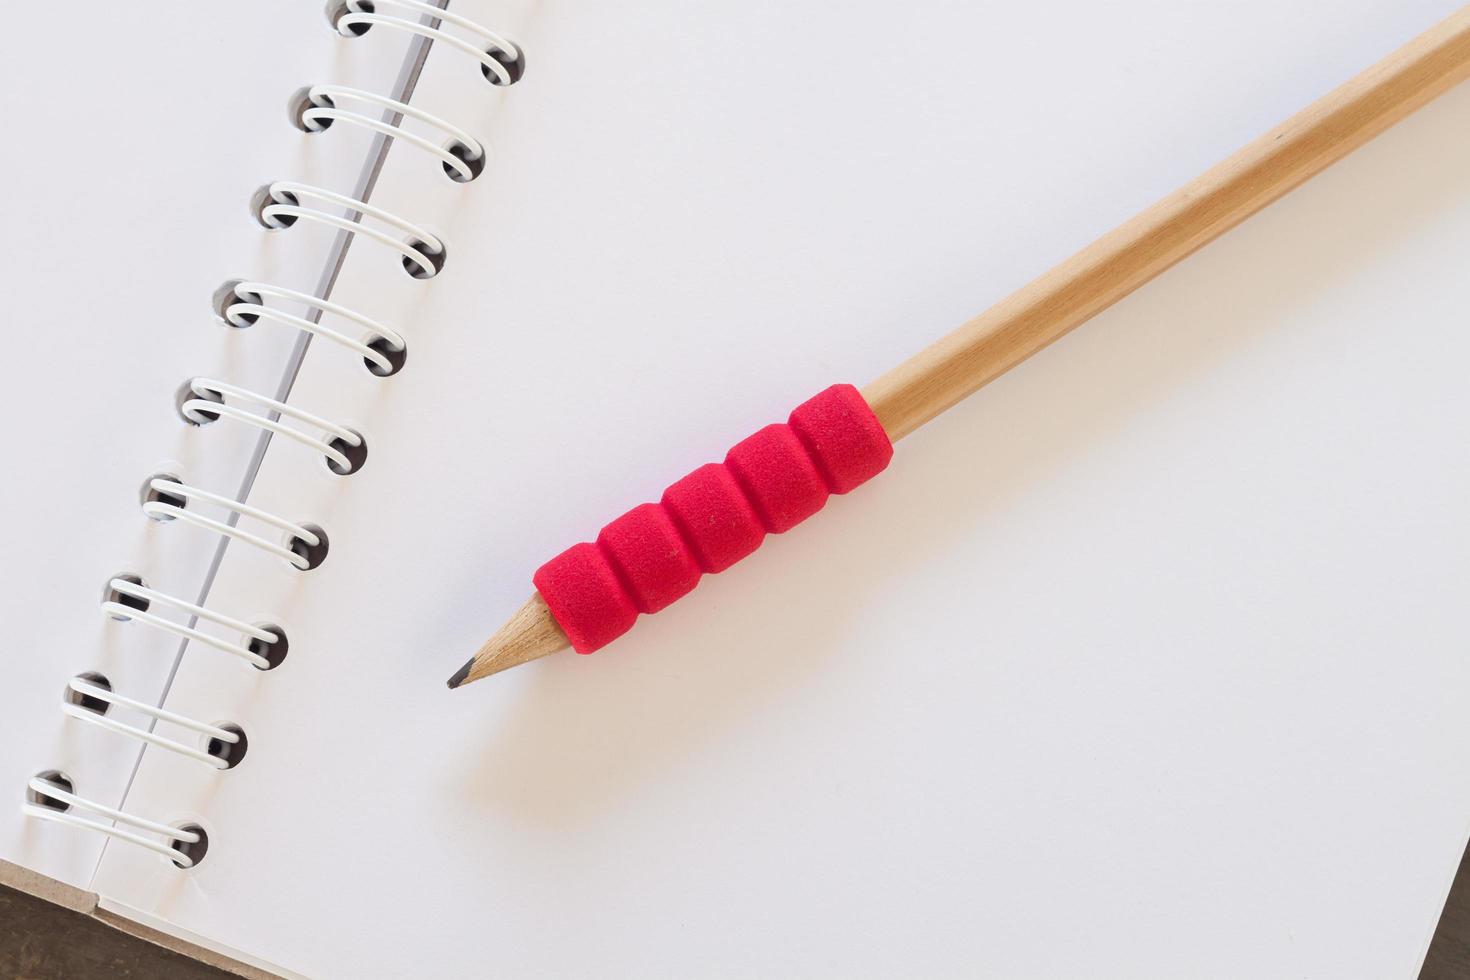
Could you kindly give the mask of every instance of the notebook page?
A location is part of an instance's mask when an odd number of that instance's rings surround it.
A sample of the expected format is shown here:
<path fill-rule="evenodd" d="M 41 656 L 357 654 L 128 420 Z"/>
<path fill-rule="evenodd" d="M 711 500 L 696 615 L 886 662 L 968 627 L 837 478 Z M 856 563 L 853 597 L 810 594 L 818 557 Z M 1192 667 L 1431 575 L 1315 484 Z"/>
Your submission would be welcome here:
<path fill-rule="evenodd" d="M 220 494 L 238 493 L 261 433 L 229 420 L 201 429 L 183 423 L 175 395 L 192 376 L 212 377 L 271 395 L 281 382 L 297 332 L 269 324 L 233 331 L 213 319 L 210 295 L 227 279 L 246 276 L 309 292 L 319 285 L 334 233 L 305 228 L 290 237 L 267 234 L 248 213 L 251 194 L 266 181 L 284 176 L 350 191 L 361 175 L 372 134 L 344 126 L 310 140 L 287 122 L 286 101 L 294 89 L 325 77 L 363 88 L 395 79 L 408 42 L 367 46 L 337 43 L 319 4 L 271 0 L 250 5 L 104 4 L 77 11 L 22 4 L 7 10 L 0 55 L 7 151 L 0 158 L 9 233 L 0 280 L 6 302 L 8 372 L 0 397 L 6 432 L 6 479 L 0 482 L 7 560 L 0 574 L 0 612 L 8 631 L 0 696 L 0 783 L 14 805 L 0 808 L 0 857 L 74 884 L 87 885 L 104 843 L 98 834 L 25 818 L 19 805 L 28 780 L 42 770 L 59 770 L 88 799 L 117 807 L 136 764 L 140 743 L 62 716 L 62 692 L 72 675 L 96 671 L 121 695 L 157 704 L 180 648 L 179 638 L 151 627 L 107 620 L 98 612 L 105 583 L 115 574 L 134 573 L 153 589 L 195 602 L 215 557 L 219 539 L 193 528 L 152 523 L 140 510 L 140 490 L 151 475 L 168 473 Z M 191 707 L 217 721 L 226 707 L 205 696 Z M 112 717 L 144 725 L 148 719 L 118 708 Z M 225 611 L 250 620 L 257 612 L 237 607 Z"/>
<path fill-rule="evenodd" d="M 474 185 L 435 182 L 432 160 L 394 148 L 374 200 L 443 234 L 450 256 L 437 281 L 407 282 L 389 252 L 354 250 L 338 293 L 402 328 L 410 343 L 404 372 L 380 384 L 351 359 L 312 350 L 291 397 L 362 430 L 372 448 L 361 473 L 335 479 L 309 453 L 272 449 L 252 493 L 256 504 L 313 515 L 332 536 L 328 560 L 304 576 L 243 548 L 226 556 L 216 594 L 282 614 L 294 651 L 273 684 L 226 683 L 233 665 L 199 657 L 180 670 L 170 701 L 228 694 L 230 711 L 256 720 L 250 759 L 225 780 L 148 751 L 132 799 L 194 807 L 213 821 L 210 859 L 184 877 L 146 855 L 113 848 L 98 875 L 110 897 L 315 977 L 653 975 L 1411 976 L 1470 820 L 1462 595 L 1470 580 L 1462 258 L 1470 241 L 1470 90 L 1457 90 L 899 446 L 891 471 L 592 657 L 557 656 L 449 695 L 442 681 L 527 596 L 534 566 L 835 380 L 862 384 L 1451 12 L 1452 3 L 1342 5 L 1325 36 L 1312 3 L 959 5 L 857 6 L 840 19 L 825 5 L 539 2 L 520 26 L 530 65 L 520 86 L 486 93 L 460 54 L 431 50 L 414 104 L 486 128 L 498 159 Z M 504 7 L 456 0 L 454 10 L 494 26 Z"/>

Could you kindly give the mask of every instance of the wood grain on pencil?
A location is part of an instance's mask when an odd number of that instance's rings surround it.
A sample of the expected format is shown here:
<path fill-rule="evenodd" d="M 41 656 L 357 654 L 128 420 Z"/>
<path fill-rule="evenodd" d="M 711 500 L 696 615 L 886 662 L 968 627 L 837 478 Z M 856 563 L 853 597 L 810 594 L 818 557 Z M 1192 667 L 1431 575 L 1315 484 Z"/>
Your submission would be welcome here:
<path fill-rule="evenodd" d="M 895 442 L 1216 238 L 1470 75 L 1470 7 L 1466 7 L 1021 289 L 865 387 L 863 394 Z"/>
<path fill-rule="evenodd" d="M 896 442 L 1360 146 L 1470 75 L 1470 7 L 1466 7 L 1146 210 L 868 385 L 861 392 L 890 438 Z M 450 680 L 450 688 L 567 647 L 569 642 L 542 600 L 536 595 Z"/>
<path fill-rule="evenodd" d="M 533 593 L 530 599 L 481 648 L 447 683 L 451 689 L 520 664 L 566 649 L 570 642 L 539 594 Z"/>

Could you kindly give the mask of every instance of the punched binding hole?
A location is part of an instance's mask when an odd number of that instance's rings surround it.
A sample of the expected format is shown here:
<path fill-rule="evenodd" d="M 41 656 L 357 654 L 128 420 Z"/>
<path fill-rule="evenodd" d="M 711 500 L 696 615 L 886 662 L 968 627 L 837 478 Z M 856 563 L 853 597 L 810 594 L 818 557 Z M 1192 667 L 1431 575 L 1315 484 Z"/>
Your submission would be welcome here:
<path fill-rule="evenodd" d="M 271 185 L 267 184 L 258 189 L 251 197 L 251 213 L 259 224 L 268 230 L 276 231 L 288 228 L 296 223 L 300 216 L 293 214 L 275 214 L 267 216 L 264 209 L 274 204 L 283 204 L 295 207 L 300 206 L 300 199 L 290 191 L 278 190 L 273 193 Z"/>
<path fill-rule="evenodd" d="M 453 180 L 460 183 L 466 183 L 479 177 L 484 172 L 487 154 L 482 152 L 477 155 L 475 150 L 463 142 L 455 140 L 445 146 L 446 151 L 460 161 L 470 172 L 468 176 L 446 162 L 441 164 L 442 169 Z"/>
<path fill-rule="evenodd" d="M 330 0 L 326 6 L 326 13 L 329 23 L 334 31 L 341 32 L 339 22 L 343 16 L 349 13 L 375 13 L 375 5 L 369 0 L 356 0 L 352 2 L 345 0 Z M 346 28 L 355 36 L 359 37 L 367 33 L 373 25 L 366 23 L 353 23 Z"/>
<path fill-rule="evenodd" d="M 220 414 L 195 404 L 189 408 L 189 402 L 207 402 L 223 404 L 225 396 L 216 390 L 197 388 L 192 379 L 183 383 L 176 393 L 175 404 L 181 418 L 188 424 L 195 427 L 200 427 L 219 420 Z"/>
<path fill-rule="evenodd" d="M 401 371 L 405 364 L 407 355 L 406 345 L 395 349 L 386 338 L 379 337 L 366 344 L 369 348 L 382 357 L 389 363 L 387 369 L 373 360 L 366 357 L 363 358 L 363 363 L 372 374 L 379 377 L 389 377 Z"/>
<path fill-rule="evenodd" d="M 87 693 L 77 691 L 69 684 L 64 690 L 63 699 L 65 703 L 77 706 L 104 716 L 110 708 L 110 702 Z M 85 672 L 77 675 L 74 679 L 109 692 L 113 689 L 106 676 L 96 672 Z"/>
<path fill-rule="evenodd" d="M 278 625 L 267 623 L 255 624 L 258 629 L 272 633 L 278 638 L 273 641 L 266 641 L 254 636 L 248 639 L 247 648 L 250 652 L 267 660 L 267 665 L 257 669 L 272 670 L 280 666 L 286 658 L 289 651 L 289 642 L 286 632 Z"/>
<path fill-rule="evenodd" d="M 520 81 L 524 75 L 526 62 L 524 51 L 520 51 L 514 58 L 501 49 L 493 47 L 486 50 L 486 55 L 502 66 L 508 76 L 508 80 L 504 80 L 488 66 L 482 64 L 480 69 L 484 77 L 493 85 L 500 87 L 512 85 Z"/>
<path fill-rule="evenodd" d="M 142 577 L 132 574 L 119 574 L 110 577 L 103 591 L 103 604 L 111 603 L 146 613 L 152 605 L 148 599 L 125 592 L 113 586 L 114 581 L 119 580 L 141 588 L 148 588 Z M 110 618 L 125 622 L 126 617 L 114 615 Z"/>
<path fill-rule="evenodd" d="M 251 312 L 230 312 L 230 307 L 239 304 L 263 305 L 263 298 L 258 294 L 247 291 L 243 292 L 236 290 L 243 280 L 228 280 L 213 293 L 211 307 L 217 320 L 226 326 L 237 329 L 254 325 L 259 319 L 259 314 Z"/>
<path fill-rule="evenodd" d="M 298 535 L 289 535 L 286 541 L 286 547 L 295 555 L 305 560 L 306 564 L 304 571 L 318 568 L 326 558 L 329 545 L 326 533 L 320 526 L 313 524 L 304 524 L 300 527 L 317 537 L 317 544 L 312 544 Z"/>
<path fill-rule="evenodd" d="M 25 796 L 27 803 L 59 812 L 65 812 L 71 808 L 70 804 L 40 792 L 28 784 Z M 75 793 L 74 784 L 70 777 L 57 770 L 51 769 L 38 772 L 34 778 L 57 785 L 58 788 L 68 793 Z"/>
<path fill-rule="evenodd" d="M 183 496 L 165 491 L 161 491 L 153 487 L 153 482 L 158 480 L 174 483 L 182 483 L 181 479 L 176 475 L 165 473 L 159 473 L 149 477 L 142 486 L 140 496 L 141 503 L 145 505 L 153 502 L 183 508 L 187 505 L 187 500 Z M 174 519 L 173 515 L 163 514 L 156 515 L 149 514 L 150 519 L 162 522 L 170 521 Z"/>
<path fill-rule="evenodd" d="M 409 246 L 425 257 L 431 266 L 426 269 L 417 259 L 407 256 L 402 257 L 402 264 L 405 270 L 415 279 L 424 280 L 432 278 L 443 270 L 448 251 L 442 248 L 437 251 L 430 251 L 434 247 L 419 239 L 415 239 L 409 242 Z"/>
<path fill-rule="evenodd" d="M 171 841 L 169 847 L 188 860 L 173 859 L 176 866 L 185 869 L 198 866 L 205 856 L 209 847 L 209 837 L 204 828 L 197 823 L 191 822 L 173 825 L 181 832 L 194 835 L 196 839 L 192 842 L 176 839 Z"/>
<path fill-rule="evenodd" d="M 205 752 L 210 755 L 224 762 L 226 769 L 234 768 L 242 761 L 248 749 L 248 738 L 241 727 L 233 723 L 218 723 L 216 727 L 235 736 L 236 741 L 230 742 L 218 737 L 207 736 L 203 739 Z"/>
<path fill-rule="evenodd" d="M 335 103 L 329 96 L 322 96 L 314 100 L 310 87 L 302 87 L 292 94 L 287 105 L 288 117 L 293 126 L 307 133 L 320 133 L 331 127 L 335 120 L 329 117 L 308 118 L 305 113 L 314 108 L 335 108 Z"/>
<path fill-rule="evenodd" d="M 348 465 L 344 467 L 339 461 L 330 457 L 324 457 L 325 464 L 332 473 L 339 475 L 348 475 L 358 472 L 365 463 L 368 452 L 366 440 L 355 430 L 351 430 L 358 439 L 357 446 L 340 437 L 334 437 L 328 441 L 328 446 L 346 458 Z"/>

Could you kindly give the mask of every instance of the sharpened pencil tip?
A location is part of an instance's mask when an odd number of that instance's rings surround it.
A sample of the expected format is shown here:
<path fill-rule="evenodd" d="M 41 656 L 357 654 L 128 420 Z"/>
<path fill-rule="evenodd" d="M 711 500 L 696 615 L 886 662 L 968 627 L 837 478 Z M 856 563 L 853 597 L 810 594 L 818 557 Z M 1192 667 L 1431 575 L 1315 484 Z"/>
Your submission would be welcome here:
<path fill-rule="evenodd" d="M 472 658 L 449 679 L 447 685 L 451 690 L 496 673 L 567 648 L 571 643 L 538 592 L 531 597 Z"/>
<path fill-rule="evenodd" d="M 450 689 L 455 689 L 463 684 L 471 671 L 475 658 L 472 657 L 458 670 L 447 680 L 447 687 Z"/>

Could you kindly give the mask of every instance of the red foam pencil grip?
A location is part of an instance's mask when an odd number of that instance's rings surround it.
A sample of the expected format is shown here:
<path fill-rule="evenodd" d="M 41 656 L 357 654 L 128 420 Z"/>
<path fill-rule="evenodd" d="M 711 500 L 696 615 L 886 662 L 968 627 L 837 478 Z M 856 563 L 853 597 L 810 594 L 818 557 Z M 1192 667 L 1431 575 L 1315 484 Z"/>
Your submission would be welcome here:
<path fill-rule="evenodd" d="M 591 653 L 629 630 L 640 613 L 654 613 L 691 591 L 703 574 L 721 572 L 754 551 L 768 533 L 784 533 L 822 508 L 830 494 L 847 493 L 886 468 L 893 452 L 891 441 L 861 394 L 850 384 L 834 385 L 793 410 L 787 423 L 768 425 L 732 448 L 723 462 L 703 465 L 666 489 L 659 503 L 641 504 L 604 527 L 594 543 L 578 543 L 542 565 L 532 580 L 577 653 Z"/>

